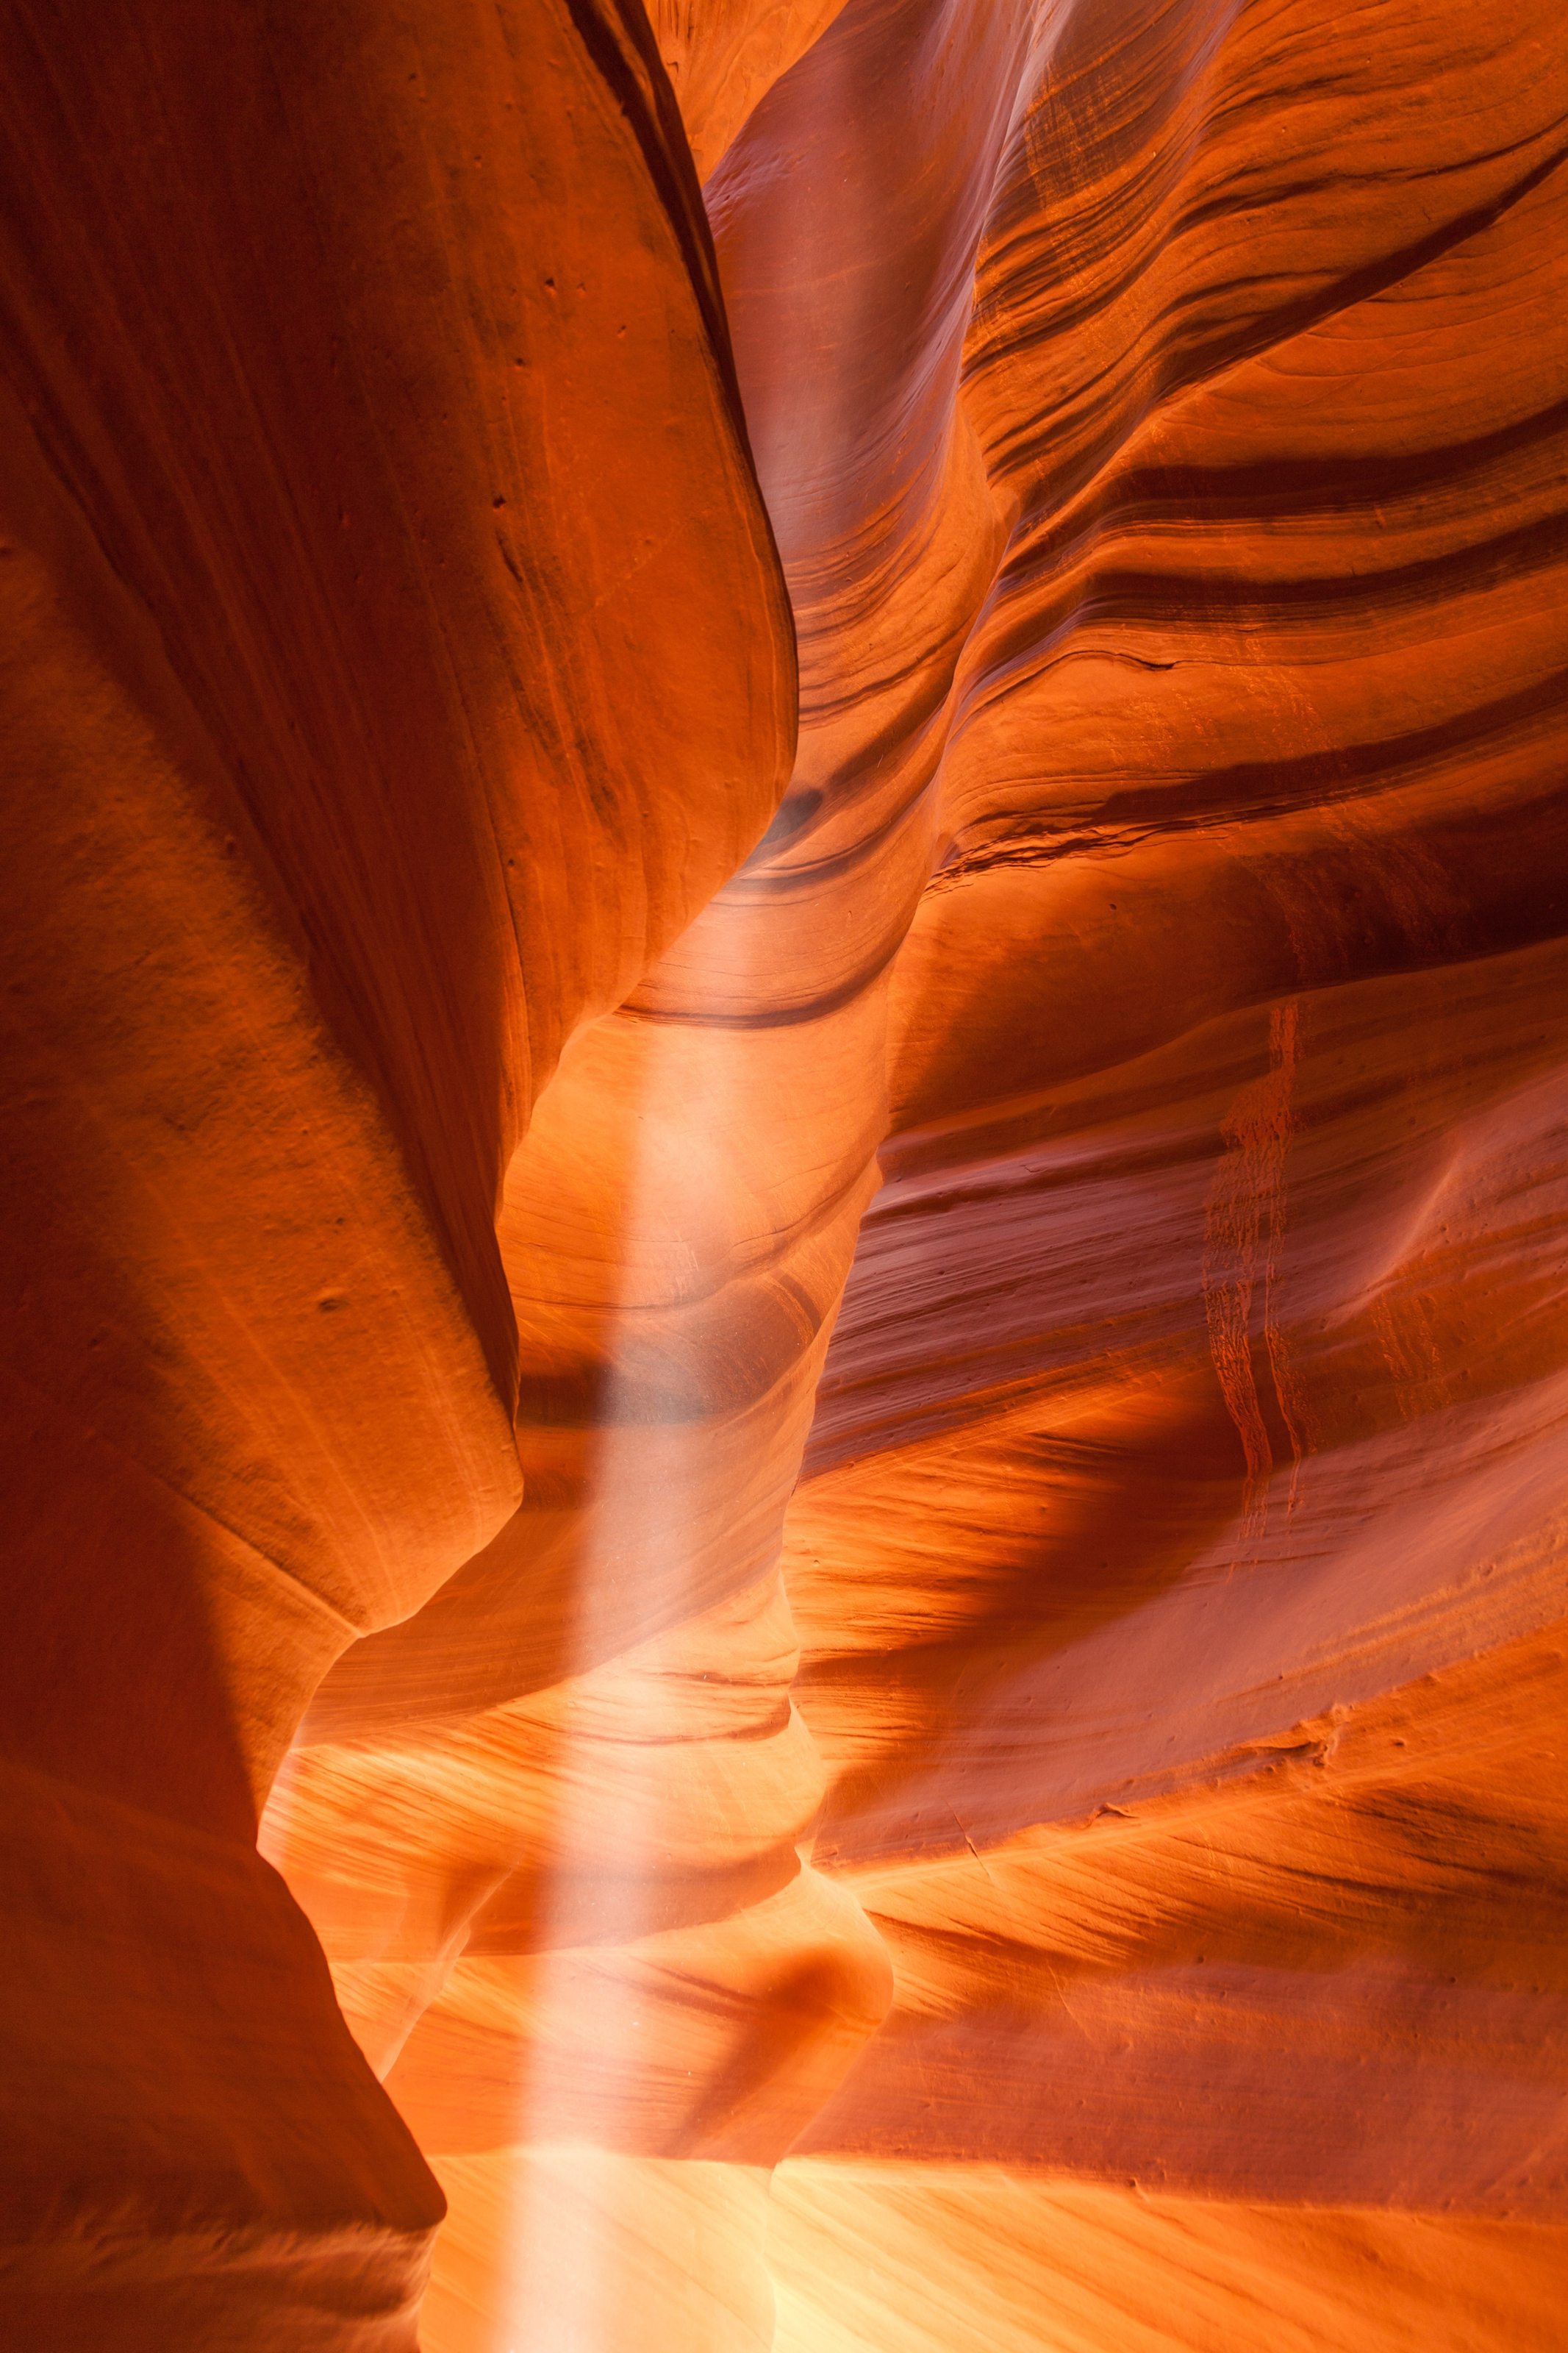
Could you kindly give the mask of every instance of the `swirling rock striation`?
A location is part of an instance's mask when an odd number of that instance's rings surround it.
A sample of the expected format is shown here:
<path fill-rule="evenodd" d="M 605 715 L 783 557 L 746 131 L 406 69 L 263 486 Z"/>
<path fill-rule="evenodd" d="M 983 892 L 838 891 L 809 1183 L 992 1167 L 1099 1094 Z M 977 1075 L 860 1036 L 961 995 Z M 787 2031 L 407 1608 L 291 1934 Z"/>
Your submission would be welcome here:
<path fill-rule="evenodd" d="M 1010 539 L 963 650 L 940 775 L 940 862 L 893 973 L 892 1124 L 788 1526 L 788 1582 L 806 1649 L 800 1704 L 837 1773 L 817 1846 L 890 1941 L 896 2012 L 784 2174 L 773 2241 L 791 2346 L 1198 2346 L 1550 2345 L 1565 2274 L 1561 1948 L 1564 1821 L 1553 1767 L 1563 1615 L 1562 843 L 1563 54 L 1538 10 L 1460 28 L 1446 8 L 1400 10 L 1347 46 L 1329 12 L 1146 8 L 1067 16 L 996 191 L 980 257 L 962 392 Z"/>
<path fill-rule="evenodd" d="M 1562 1968 L 1563 972 L 1564 47 L 1542 0 L 1405 0 L 1351 20 L 1316 0 L 627 0 L 223 11 L 221 26 L 119 1 L 86 33 L 21 5 L 6 21 L 16 170 L 4 196 L 15 662 L 15 1055 L 16 1690 L 5 1716 L 25 1933 L 6 2012 L 21 2059 L 12 2307 L 49 2341 L 800 2352 L 1552 2346 L 1567 2270 Z"/>

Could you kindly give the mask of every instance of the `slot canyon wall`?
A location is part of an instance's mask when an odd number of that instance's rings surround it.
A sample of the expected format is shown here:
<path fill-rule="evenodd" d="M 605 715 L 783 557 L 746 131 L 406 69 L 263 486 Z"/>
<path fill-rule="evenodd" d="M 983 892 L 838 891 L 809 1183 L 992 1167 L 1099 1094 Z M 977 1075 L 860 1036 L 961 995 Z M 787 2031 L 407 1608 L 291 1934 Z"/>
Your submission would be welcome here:
<path fill-rule="evenodd" d="M 4 2164 L 0 2343 L 356 2353 L 1555 2353 L 1568 2305 L 1568 38 L 1546 0 L 843 0 L 8 1 L 0 18 L 6 1134 Z"/>

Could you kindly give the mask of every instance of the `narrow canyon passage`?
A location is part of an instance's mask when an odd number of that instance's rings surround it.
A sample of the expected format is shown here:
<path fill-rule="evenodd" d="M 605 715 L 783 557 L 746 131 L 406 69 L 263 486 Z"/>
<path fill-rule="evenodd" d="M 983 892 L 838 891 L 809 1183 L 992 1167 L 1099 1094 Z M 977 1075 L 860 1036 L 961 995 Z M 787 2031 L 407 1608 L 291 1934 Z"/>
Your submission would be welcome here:
<path fill-rule="evenodd" d="M 508 2353 L 1552 2353 L 1568 2300 L 1568 1820 L 1561 1773 L 1568 1469 L 1568 829 L 1565 819 L 1568 42 L 1544 0 L 648 0 L 107 3 L 89 23 L 25 0 L 5 12 L 7 825 L 12 1642 L 4 1722 L 10 1972 L 0 2342 Z"/>

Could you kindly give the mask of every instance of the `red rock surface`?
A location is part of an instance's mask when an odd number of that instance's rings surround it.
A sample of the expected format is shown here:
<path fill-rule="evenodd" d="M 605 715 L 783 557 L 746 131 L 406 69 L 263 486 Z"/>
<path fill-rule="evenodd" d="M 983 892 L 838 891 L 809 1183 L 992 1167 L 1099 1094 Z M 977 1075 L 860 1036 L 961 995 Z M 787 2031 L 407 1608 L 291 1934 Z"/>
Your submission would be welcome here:
<path fill-rule="evenodd" d="M 1562 1799 L 1568 869 L 1563 804 L 1565 43 L 1542 0 L 1398 0 L 1352 17 L 1315 0 L 456 0 L 63 14 L 17 0 L 5 29 L 7 849 L 12 1611 L 4 1725 L 11 1878 L 5 2311 L 19 2343 L 616 2353 L 1142 2353 L 1555 2348 L 1568 2295 L 1568 1812 Z"/>

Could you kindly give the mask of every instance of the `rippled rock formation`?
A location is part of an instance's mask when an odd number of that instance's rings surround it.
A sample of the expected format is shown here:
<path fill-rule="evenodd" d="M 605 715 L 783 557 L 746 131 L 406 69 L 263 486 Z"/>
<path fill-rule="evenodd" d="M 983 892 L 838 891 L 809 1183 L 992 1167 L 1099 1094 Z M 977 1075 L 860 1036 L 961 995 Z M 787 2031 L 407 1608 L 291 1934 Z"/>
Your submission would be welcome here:
<path fill-rule="evenodd" d="M 1568 2288 L 1568 1812 L 1562 1799 L 1568 866 L 1563 779 L 1567 61 L 1542 1 L 1395 0 L 1373 16 L 1212 0 L 566 0 L 54 13 L 19 1 L 5 19 L 4 232 L 11 1271 L 5 1290 L 14 1572 L 4 1723 L 12 1918 L 5 2295 L 23 2342 L 567 2353 L 1552 2348 Z"/>

